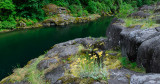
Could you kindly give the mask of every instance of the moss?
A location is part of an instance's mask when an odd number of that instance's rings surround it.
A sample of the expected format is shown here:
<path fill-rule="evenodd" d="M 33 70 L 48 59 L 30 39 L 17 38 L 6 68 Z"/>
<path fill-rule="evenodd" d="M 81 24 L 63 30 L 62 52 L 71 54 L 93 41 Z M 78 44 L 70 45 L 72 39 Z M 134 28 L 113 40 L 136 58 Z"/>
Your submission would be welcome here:
<path fill-rule="evenodd" d="M 92 84 L 95 80 L 91 78 L 85 78 L 81 79 L 81 80 L 79 84 Z"/>
<path fill-rule="evenodd" d="M 8 82 L 9 79 L 9 82 L 15 82 L 24 81 L 22 80 L 27 79 L 27 81 L 33 84 L 38 84 L 42 83 L 40 84 L 45 84 L 43 80 L 42 81 L 43 72 L 40 72 L 39 69 L 38 71 L 36 67 L 39 62 L 44 59 L 44 56 L 40 56 L 40 57 L 36 59 L 33 63 L 29 62 L 28 65 L 27 65 L 23 68 L 18 68 L 13 71 L 14 73 L 11 75 L 3 79 L 0 83 Z"/>
<path fill-rule="evenodd" d="M 57 80 L 61 80 L 63 83 L 64 84 L 74 83 L 75 84 L 79 84 L 81 80 L 80 78 L 71 76 L 72 75 L 66 75 L 68 76 L 64 76 Z"/>

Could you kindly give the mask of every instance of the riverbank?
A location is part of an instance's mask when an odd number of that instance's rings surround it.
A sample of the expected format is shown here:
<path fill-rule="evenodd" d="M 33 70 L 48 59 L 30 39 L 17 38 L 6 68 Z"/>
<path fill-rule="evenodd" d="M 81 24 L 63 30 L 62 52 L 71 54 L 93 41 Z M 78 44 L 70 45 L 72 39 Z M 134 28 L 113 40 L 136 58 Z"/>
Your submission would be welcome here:
<path fill-rule="evenodd" d="M 2 32 L 6 32 L 22 29 L 40 28 L 44 27 L 57 26 L 65 26 L 71 24 L 80 23 L 84 23 L 96 20 L 102 16 L 98 14 L 89 14 L 81 16 L 74 15 L 70 13 L 68 9 L 63 7 L 60 7 L 54 4 L 50 4 L 46 5 L 43 9 L 45 12 L 47 16 L 44 18 L 47 18 L 42 21 L 33 20 L 24 18 L 20 18 L 16 20 L 16 27 L 14 28 L 8 28 L 0 29 L 0 33 Z"/>
<path fill-rule="evenodd" d="M 91 14 L 87 16 L 81 17 L 73 17 L 72 15 L 68 14 L 59 14 L 53 17 L 48 18 L 50 19 L 45 19 L 44 21 L 33 24 L 35 25 L 27 26 L 25 22 L 20 23 L 20 26 L 17 26 L 16 29 L 0 29 L 0 33 L 14 31 L 14 30 L 25 29 L 41 28 L 43 27 L 58 26 L 65 26 L 70 24 L 83 23 L 84 23 L 96 20 L 101 17 L 99 14 Z"/>

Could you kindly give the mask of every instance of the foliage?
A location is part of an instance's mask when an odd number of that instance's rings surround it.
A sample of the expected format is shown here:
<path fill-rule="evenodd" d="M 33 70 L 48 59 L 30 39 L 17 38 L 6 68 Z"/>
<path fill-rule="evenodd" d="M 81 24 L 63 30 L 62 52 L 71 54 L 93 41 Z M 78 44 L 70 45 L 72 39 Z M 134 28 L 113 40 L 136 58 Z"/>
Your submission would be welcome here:
<path fill-rule="evenodd" d="M 65 7 L 69 9 L 73 15 L 78 16 L 87 16 L 87 15 L 95 13 L 104 14 L 116 13 L 119 18 L 124 17 L 133 11 L 133 7 L 139 7 L 145 4 L 151 4 L 159 0 L 0 0 L 0 19 L 1 23 L 0 24 L 0 28 L 15 28 L 18 22 L 15 21 L 17 21 L 16 18 L 19 17 L 20 17 L 33 20 L 33 19 L 39 21 L 43 20 L 47 17 L 44 12 L 43 7 L 47 4 L 51 3 L 55 4 L 59 6 Z M 26 23 L 28 24 L 26 25 L 32 25 L 30 21 Z"/>
<path fill-rule="evenodd" d="M 123 58 L 120 58 L 121 63 L 123 67 L 127 68 L 136 72 L 138 72 L 145 73 L 145 69 L 142 67 L 138 67 L 136 63 L 137 62 L 133 62 L 129 61 L 126 57 L 121 57 Z"/>
<path fill-rule="evenodd" d="M 125 3 L 121 2 L 119 12 L 117 13 L 117 17 L 121 18 L 125 18 L 130 14 L 134 12 L 134 9 L 131 4 L 128 4 L 124 2 Z"/>

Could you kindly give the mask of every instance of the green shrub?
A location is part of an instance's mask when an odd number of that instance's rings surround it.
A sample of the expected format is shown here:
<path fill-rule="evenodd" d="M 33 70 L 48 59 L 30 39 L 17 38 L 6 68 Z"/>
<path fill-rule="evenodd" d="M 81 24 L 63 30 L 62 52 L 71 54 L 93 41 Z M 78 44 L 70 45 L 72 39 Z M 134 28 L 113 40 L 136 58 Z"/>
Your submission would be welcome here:
<path fill-rule="evenodd" d="M 93 13 L 97 13 L 98 9 L 97 10 L 96 2 L 92 1 L 90 1 L 88 2 L 87 11 L 88 11 L 93 14 Z"/>
<path fill-rule="evenodd" d="M 89 14 L 87 10 L 84 10 L 83 13 L 85 16 L 88 16 Z"/>
<path fill-rule="evenodd" d="M 120 18 L 125 18 L 130 14 L 134 12 L 134 9 L 131 4 L 128 4 L 124 2 L 125 3 L 122 2 L 120 6 L 119 13 L 118 11 L 116 15 Z"/>

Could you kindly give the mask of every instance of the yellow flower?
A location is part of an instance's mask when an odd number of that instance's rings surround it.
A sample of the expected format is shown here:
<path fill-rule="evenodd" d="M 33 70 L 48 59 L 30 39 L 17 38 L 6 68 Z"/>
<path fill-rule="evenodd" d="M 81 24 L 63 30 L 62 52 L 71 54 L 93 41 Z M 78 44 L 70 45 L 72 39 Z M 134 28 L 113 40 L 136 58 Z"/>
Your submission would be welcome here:
<path fill-rule="evenodd" d="M 78 62 L 80 62 L 80 58 L 78 58 Z"/>
<path fill-rule="evenodd" d="M 83 59 L 86 60 L 86 59 L 87 58 Z"/>
<path fill-rule="evenodd" d="M 89 58 L 92 59 L 93 59 L 93 57 Z"/>
<path fill-rule="evenodd" d="M 90 53 L 89 55 L 91 55 Z"/>
<path fill-rule="evenodd" d="M 93 58 L 97 59 L 97 57 L 98 56 L 94 55 Z"/>
<path fill-rule="evenodd" d="M 107 57 L 109 54 L 106 54 Z"/>
<path fill-rule="evenodd" d="M 91 63 L 93 63 L 92 61 Z"/>
<path fill-rule="evenodd" d="M 96 48 L 92 51 L 97 51 L 99 49 L 97 48 Z"/>
<path fill-rule="evenodd" d="M 103 51 L 97 53 L 99 54 L 97 55 L 102 56 Z"/>

